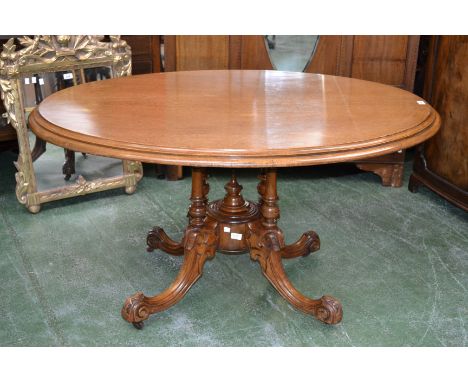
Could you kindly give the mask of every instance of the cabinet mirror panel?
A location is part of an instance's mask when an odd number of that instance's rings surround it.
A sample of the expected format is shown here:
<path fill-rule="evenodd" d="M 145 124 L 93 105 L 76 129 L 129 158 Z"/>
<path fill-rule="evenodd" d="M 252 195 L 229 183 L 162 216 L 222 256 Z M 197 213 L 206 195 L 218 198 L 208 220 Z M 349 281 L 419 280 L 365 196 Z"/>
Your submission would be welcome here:
<path fill-rule="evenodd" d="M 317 44 L 319 39 L 319 35 L 268 35 L 264 37 L 267 45 L 271 63 L 276 70 L 291 71 L 298 71 L 302 72 L 313 57 L 316 50 Z"/>

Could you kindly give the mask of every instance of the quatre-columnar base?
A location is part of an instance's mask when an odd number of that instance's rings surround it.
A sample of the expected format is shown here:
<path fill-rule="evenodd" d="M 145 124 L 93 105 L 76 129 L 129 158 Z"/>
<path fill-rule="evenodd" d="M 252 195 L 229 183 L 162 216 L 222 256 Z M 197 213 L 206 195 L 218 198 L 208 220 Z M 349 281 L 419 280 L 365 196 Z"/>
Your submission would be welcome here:
<path fill-rule="evenodd" d="M 183 257 L 183 263 L 176 279 L 166 290 L 152 297 L 145 296 L 141 291 L 126 299 L 121 312 L 123 318 L 139 329 L 143 329 L 143 323 L 151 314 L 168 309 L 182 299 L 191 287 L 201 276 L 205 262 L 214 257 L 217 250 L 228 253 L 238 253 L 250 251 L 251 260 L 258 261 L 264 275 L 278 292 L 295 308 L 328 324 L 338 324 L 342 318 L 342 308 L 340 302 L 331 296 L 325 295 L 318 299 L 312 299 L 301 294 L 288 279 L 282 264 L 282 260 L 307 255 L 320 249 L 320 241 L 318 235 L 313 231 L 306 232 L 293 244 L 285 245 L 283 233 L 278 227 L 279 211 L 277 203 L 278 197 L 276 193 L 276 172 L 273 168 L 267 170 L 259 176 L 260 182 L 257 188 L 260 195 L 258 203 L 245 201 L 240 194 L 242 187 L 238 184 L 234 173 L 225 187 L 226 193 L 225 199 L 209 203 L 207 198 L 209 187 L 206 181 L 205 169 L 193 168 L 191 204 L 188 213 L 189 223 L 181 242 L 174 241 L 159 227 L 155 227 L 148 233 L 147 242 L 149 252 L 160 249 L 170 254 Z"/>

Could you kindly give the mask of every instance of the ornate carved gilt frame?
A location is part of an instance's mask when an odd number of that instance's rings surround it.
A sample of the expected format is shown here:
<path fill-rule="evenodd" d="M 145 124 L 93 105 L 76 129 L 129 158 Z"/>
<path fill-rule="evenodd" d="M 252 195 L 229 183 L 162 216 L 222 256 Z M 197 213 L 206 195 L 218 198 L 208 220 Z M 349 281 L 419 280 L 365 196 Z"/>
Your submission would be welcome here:
<path fill-rule="evenodd" d="M 130 194 L 135 191 L 136 185 L 143 175 L 141 162 L 123 160 L 123 174 L 119 176 L 97 179 L 92 181 L 87 181 L 80 175 L 74 184 L 42 191 L 38 191 L 35 172 L 31 155 L 22 89 L 22 79 L 25 74 L 74 70 L 106 66 L 111 69 L 112 77 L 119 77 L 131 74 L 131 50 L 127 43 L 118 36 L 110 36 L 110 42 L 102 42 L 103 36 L 91 35 L 38 35 L 33 38 L 25 37 L 17 39 L 23 48 L 17 51 L 13 38 L 4 44 L 0 59 L 0 81 L 1 97 L 5 105 L 7 121 L 15 128 L 17 133 L 19 152 L 18 160 L 14 163 L 17 170 L 15 175 L 16 181 L 16 195 L 19 202 L 25 205 L 30 212 L 35 213 L 39 212 L 42 203 L 116 188 L 124 187 L 126 193 Z"/>

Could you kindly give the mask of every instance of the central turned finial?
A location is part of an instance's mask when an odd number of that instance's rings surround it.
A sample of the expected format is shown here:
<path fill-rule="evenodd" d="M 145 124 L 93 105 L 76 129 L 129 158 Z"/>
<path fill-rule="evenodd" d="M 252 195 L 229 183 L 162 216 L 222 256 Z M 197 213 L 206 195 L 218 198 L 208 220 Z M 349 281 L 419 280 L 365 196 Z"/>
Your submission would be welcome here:
<path fill-rule="evenodd" d="M 229 182 L 224 186 L 226 193 L 222 203 L 221 210 L 228 212 L 232 212 L 245 207 L 245 201 L 241 194 L 243 187 L 237 182 L 237 178 L 234 170 L 232 170 L 231 178 Z"/>

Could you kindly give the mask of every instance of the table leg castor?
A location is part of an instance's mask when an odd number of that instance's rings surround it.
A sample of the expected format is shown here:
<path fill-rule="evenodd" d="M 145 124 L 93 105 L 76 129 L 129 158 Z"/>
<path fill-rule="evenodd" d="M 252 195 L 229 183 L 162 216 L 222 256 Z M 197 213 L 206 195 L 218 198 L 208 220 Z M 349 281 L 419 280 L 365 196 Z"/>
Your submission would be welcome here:
<path fill-rule="evenodd" d="M 132 323 L 135 328 L 139 330 L 142 330 L 144 327 L 144 322 L 142 321 L 140 322 L 134 322 Z"/>

